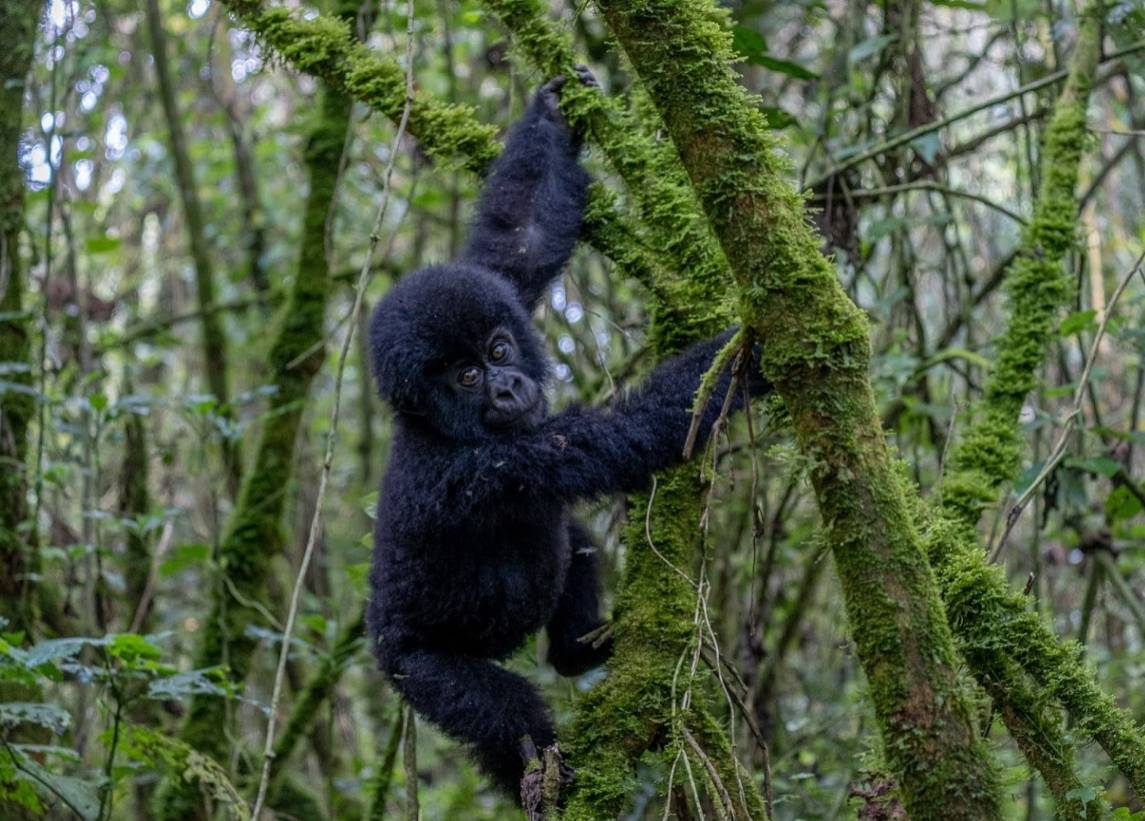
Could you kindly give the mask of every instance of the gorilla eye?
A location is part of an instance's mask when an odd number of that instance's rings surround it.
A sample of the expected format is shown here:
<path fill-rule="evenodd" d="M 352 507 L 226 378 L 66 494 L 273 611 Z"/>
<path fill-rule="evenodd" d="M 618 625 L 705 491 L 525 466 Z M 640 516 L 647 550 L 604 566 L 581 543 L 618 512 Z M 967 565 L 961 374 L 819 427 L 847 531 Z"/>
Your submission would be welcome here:
<path fill-rule="evenodd" d="M 507 358 L 509 354 L 509 347 L 507 343 L 503 341 L 497 341 L 492 347 L 490 351 L 490 359 L 494 362 L 500 362 Z"/>
<path fill-rule="evenodd" d="M 465 387 L 472 387 L 477 384 L 480 374 L 479 368 L 473 367 L 467 367 L 460 372 L 458 376 L 458 382 Z"/>

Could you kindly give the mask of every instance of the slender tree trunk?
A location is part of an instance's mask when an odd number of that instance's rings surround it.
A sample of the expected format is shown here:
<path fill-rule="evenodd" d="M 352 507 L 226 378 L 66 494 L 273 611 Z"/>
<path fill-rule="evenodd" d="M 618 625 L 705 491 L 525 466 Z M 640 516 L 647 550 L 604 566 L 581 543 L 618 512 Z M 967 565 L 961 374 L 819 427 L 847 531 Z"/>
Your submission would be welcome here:
<path fill-rule="evenodd" d="M 31 316 L 25 301 L 27 285 L 18 242 L 24 226 L 24 174 L 19 162 L 19 147 L 22 134 L 25 82 L 31 64 L 41 3 L 24 0 L 1 0 L 0 7 L 0 119 L 0 370 L 0 376 L 7 385 L 0 387 L 0 614 L 7 623 L 3 630 L 35 633 L 36 622 L 32 578 L 36 565 L 35 523 L 29 521 L 27 447 L 29 425 L 36 410 L 30 343 L 32 329 Z"/>
<path fill-rule="evenodd" d="M 306 201 L 301 249 L 293 289 L 269 356 L 270 382 L 278 387 L 265 421 L 252 468 L 247 475 L 217 559 L 227 583 L 215 586 L 214 597 L 195 655 L 196 668 L 226 663 L 235 682 L 241 685 L 250 669 L 256 643 L 245 630 L 263 619 L 249 604 L 262 599 L 271 561 L 285 545 L 281 521 L 290 490 L 298 434 L 309 387 L 323 360 L 325 313 L 331 283 L 326 254 L 327 223 L 335 198 L 339 169 L 350 120 L 351 103 L 348 97 L 327 90 L 323 93 L 320 118 L 311 133 L 305 155 L 311 190 Z M 195 749 L 221 761 L 227 758 L 226 710 L 224 700 L 214 696 L 194 696 L 181 735 Z M 182 783 L 169 782 L 160 795 L 156 818 L 168 820 L 200 817 L 197 795 Z"/>
<path fill-rule="evenodd" d="M 219 403 L 221 413 L 229 414 L 228 360 L 226 339 L 221 314 L 208 308 L 216 304 L 215 276 L 211 263 L 202 208 L 181 114 L 178 107 L 176 86 L 172 79 L 162 15 L 158 0 L 146 0 L 146 17 L 151 40 L 155 72 L 168 133 L 169 144 L 177 186 L 185 217 L 189 250 L 194 267 L 202 337 L 203 363 L 209 388 Z M 229 439 L 222 442 L 223 455 L 232 491 L 237 488 L 241 472 L 241 457 L 238 447 Z"/>

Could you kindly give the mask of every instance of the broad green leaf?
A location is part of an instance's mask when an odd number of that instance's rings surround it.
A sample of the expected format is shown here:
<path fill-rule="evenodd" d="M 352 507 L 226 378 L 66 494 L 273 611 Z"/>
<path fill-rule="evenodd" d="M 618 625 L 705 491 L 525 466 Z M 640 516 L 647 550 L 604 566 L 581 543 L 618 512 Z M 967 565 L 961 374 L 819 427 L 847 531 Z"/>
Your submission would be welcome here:
<path fill-rule="evenodd" d="M 1093 309 L 1089 309 L 1072 313 L 1063 320 L 1059 328 L 1059 335 L 1062 337 L 1067 337 L 1084 330 L 1088 330 L 1096 327 L 1095 317 L 1097 312 Z"/>
<path fill-rule="evenodd" d="M 1143 505 L 1136 495 L 1125 486 L 1117 486 L 1105 502 L 1105 510 L 1112 521 L 1122 521 L 1133 517 L 1143 509 Z"/>
<path fill-rule="evenodd" d="M 89 237 L 85 242 L 85 249 L 91 255 L 109 253 L 119 248 L 121 244 L 121 240 L 113 237 L 102 236 L 100 237 Z"/>
<path fill-rule="evenodd" d="M 849 63 L 854 64 L 862 61 L 881 52 L 889 45 L 897 40 L 898 34 L 886 34 L 863 41 L 855 45 L 848 54 L 848 59 Z"/>
<path fill-rule="evenodd" d="M 801 80 L 810 80 L 819 79 L 817 73 L 796 62 L 763 54 L 750 57 L 748 62 Z"/>

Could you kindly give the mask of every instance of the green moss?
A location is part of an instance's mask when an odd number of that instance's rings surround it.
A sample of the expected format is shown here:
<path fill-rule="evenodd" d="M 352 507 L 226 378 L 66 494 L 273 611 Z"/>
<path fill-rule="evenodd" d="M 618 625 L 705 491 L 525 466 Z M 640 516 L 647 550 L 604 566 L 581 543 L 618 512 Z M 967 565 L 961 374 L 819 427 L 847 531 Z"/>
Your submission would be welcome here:
<path fill-rule="evenodd" d="M 679 322 L 658 323 L 666 332 L 673 331 L 673 340 L 662 348 L 669 351 L 677 346 L 675 331 L 682 322 L 684 329 L 680 343 L 690 336 L 712 332 L 711 311 L 696 310 L 700 305 L 721 308 L 720 296 L 726 291 L 729 271 L 726 260 L 705 218 L 677 154 L 668 143 L 652 138 L 661 125 L 655 110 L 624 112 L 616 99 L 578 84 L 569 84 L 562 92 L 562 109 L 574 125 L 590 135 L 623 181 L 657 250 L 670 262 L 668 277 L 675 288 L 703 298 L 689 304 L 684 293 L 673 293 L 662 300 L 668 304 L 692 306 L 688 316 L 672 317 Z M 548 18 L 548 7 L 537 0 L 484 0 L 483 5 L 496 14 L 513 36 L 515 48 L 546 76 L 572 75 L 577 60 L 569 36 Z M 726 313 L 716 311 L 723 323 L 727 321 Z"/>
<path fill-rule="evenodd" d="M 995 693 L 1003 709 L 1029 714 L 1026 731 L 1031 739 L 1052 737 L 1050 764 L 1056 759 L 1058 774 L 1049 773 L 1047 783 L 1064 783 L 1063 770 L 1072 770 L 1070 754 L 1063 752 L 1065 744 L 1044 717 L 1044 691 L 1058 700 L 1074 718 L 1077 731 L 1095 739 L 1139 794 L 1145 793 L 1145 743 L 1142 727 L 1117 707 L 1115 701 L 1097 686 L 1092 668 L 1084 660 L 1079 644 L 1061 641 L 1032 608 L 1029 599 L 1010 587 L 1001 568 L 986 563 L 973 529 L 937 516 L 927 527 L 926 538 L 929 555 L 943 591 L 948 616 L 963 652 L 980 681 L 986 682 L 1006 672 L 1011 659 L 1038 685 L 1017 686 Z"/>
<path fill-rule="evenodd" d="M 740 285 L 742 312 L 764 340 L 763 366 L 788 408 L 801 449 L 813 464 L 812 476 L 830 537 L 854 635 L 883 734 L 885 754 L 899 781 L 908 811 L 916 818 L 993 817 L 998 814 L 998 788 L 990 757 L 978 737 L 956 671 L 957 661 L 938 591 L 907 508 L 908 493 L 883 441 L 868 380 L 869 352 L 867 320 L 838 287 L 833 266 L 819 251 L 819 241 L 805 220 L 803 198 L 786 183 L 790 170 L 761 114 L 750 101 L 730 65 L 733 56 L 722 14 L 709 5 L 661 0 L 600 0 L 599 5 L 659 110 Z"/>
<path fill-rule="evenodd" d="M 658 477 L 655 495 L 634 497 L 630 506 L 630 521 L 626 530 L 627 566 L 614 611 L 614 651 L 607 678 L 580 701 L 571 731 L 562 735 L 578 770 L 565 815 L 566 819 L 596 819 L 617 816 L 630 799 L 635 783 L 634 764 L 648 750 L 662 748 L 671 736 L 673 720 L 686 720 L 674 707 L 682 692 L 674 692 L 679 661 L 694 638 L 695 590 L 682 574 L 691 570 L 693 553 L 699 538 L 699 511 L 694 467 L 683 466 Z M 693 710 L 703 711 L 702 696 Z"/>

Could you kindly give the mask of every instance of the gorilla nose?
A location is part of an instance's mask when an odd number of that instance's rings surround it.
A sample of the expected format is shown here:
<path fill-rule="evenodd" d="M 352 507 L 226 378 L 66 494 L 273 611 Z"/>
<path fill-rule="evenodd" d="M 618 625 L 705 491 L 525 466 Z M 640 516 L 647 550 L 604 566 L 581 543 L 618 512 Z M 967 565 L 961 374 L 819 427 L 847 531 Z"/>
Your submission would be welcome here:
<path fill-rule="evenodd" d="M 513 404 L 518 403 L 522 380 L 519 374 L 498 374 L 491 381 L 491 391 L 493 400 L 499 404 Z"/>

